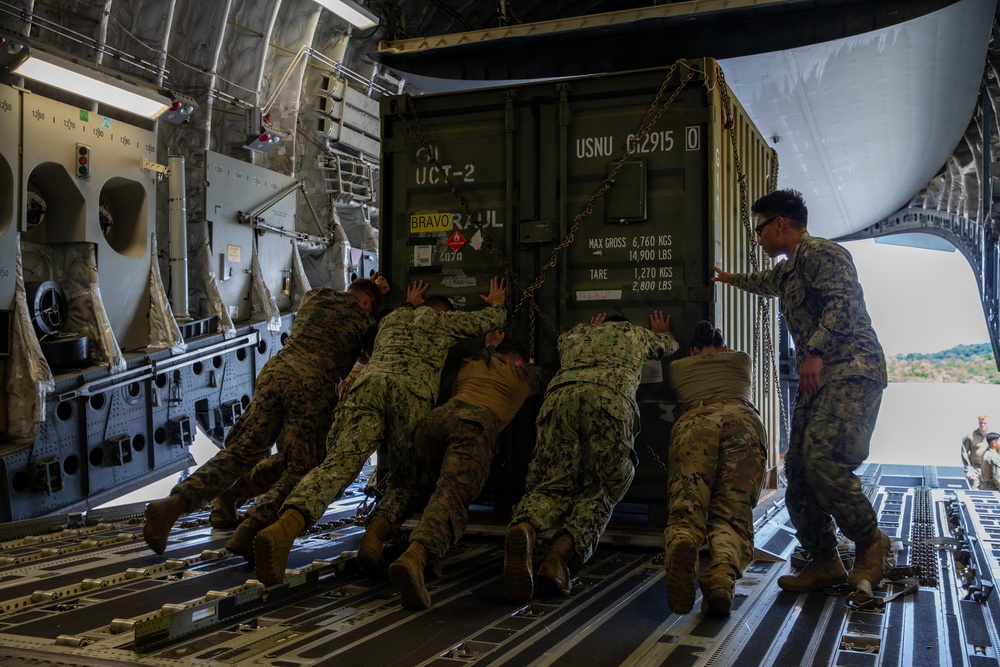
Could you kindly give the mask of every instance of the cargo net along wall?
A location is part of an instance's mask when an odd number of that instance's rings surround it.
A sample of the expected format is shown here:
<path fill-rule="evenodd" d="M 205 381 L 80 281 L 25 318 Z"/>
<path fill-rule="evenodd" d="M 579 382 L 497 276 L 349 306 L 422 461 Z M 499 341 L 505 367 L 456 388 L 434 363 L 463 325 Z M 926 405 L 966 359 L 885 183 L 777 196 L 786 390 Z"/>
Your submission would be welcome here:
<path fill-rule="evenodd" d="M 622 315 L 645 327 L 654 308 L 669 314 L 681 349 L 674 357 L 645 365 L 637 395 L 643 426 L 635 444 L 640 466 L 618 514 L 634 509 L 648 524 L 661 525 L 666 521 L 666 452 L 677 405 L 665 379 L 668 362 L 687 353 L 692 327 L 702 319 L 717 320 L 721 313 L 732 344 L 760 357 L 765 347 L 754 333 L 757 304 L 747 298 L 718 307 L 716 289 L 709 281 L 712 263 L 741 257 L 735 268 L 743 267 L 753 244 L 743 225 L 733 151 L 733 137 L 747 173 L 747 205 L 767 190 L 768 147 L 733 98 L 729 101 L 739 118 L 731 134 L 724 118 L 714 60 L 697 60 L 659 69 L 522 86 L 383 100 L 382 221 L 381 254 L 392 283 L 427 280 L 431 292 L 451 298 L 459 308 L 478 309 L 491 276 L 507 274 L 513 313 L 507 335 L 528 345 L 538 361 L 557 365 L 557 335 L 599 313 Z M 533 425 L 539 402 L 528 403 L 506 434 L 487 495 L 498 507 L 519 497 L 534 441 Z M 776 394 L 757 380 L 758 402 L 777 443 Z M 484 343 L 480 338 L 456 347 L 456 359 Z M 772 365 L 761 357 L 757 367 Z"/>

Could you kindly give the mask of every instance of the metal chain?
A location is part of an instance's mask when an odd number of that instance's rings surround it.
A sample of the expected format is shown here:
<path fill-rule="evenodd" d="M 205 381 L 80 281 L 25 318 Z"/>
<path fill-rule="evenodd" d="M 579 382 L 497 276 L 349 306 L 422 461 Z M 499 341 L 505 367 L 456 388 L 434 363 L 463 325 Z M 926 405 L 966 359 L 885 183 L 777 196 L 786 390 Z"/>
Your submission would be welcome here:
<path fill-rule="evenodd" d="M 724 127 L 729 133 L 733 154 L 740 194 L 740 214 L 744 229 L 749 242 L 749 259 L 753 271 L 759 270 L 757 237 L 752 227 L 749 207 L 748 176 L 743 172 L 737 141 L 732 102 L 723 71 L 717 65 L 717 77 L 723 103 L 724 117 Z M 778 401 L 782 433 L 787 441 L 789 428 L 785 403 L 781 391 L 777 360 L 771 328 L 771 305 L 769 300 L 758 297 L 758 306 L 754 319 L 754 340 L 763 342 L 765 360 L 770 362 L 773 385 Z M 776 150 L 771 148 L 771 163 L 766 183 L 767 191 L 772 192 L 777 188 L 778 162 Z M 754 373 L 752 391 L 756 390 L 756 373 Z"/>
<path fill-rule="evenodd" d="M 529 286 L 525 289 L 511 264 L 498 248 L 477 214 L 473 213 L 468 201 L 443 167 L 423 133 L 415 105 L 408 104 L 412 121 L 408 118 L 399 105 L 395 105 L 395 111 L 409 133 L 415 137 L 440 173 L 467 215 L 483 236 L 485 245 L 498 259 L 520 297 L 507 319 L 509 323 L 523 306 L 529 305 L 530 331 L 530 357 L 534 357 L 536 314 L 556 335 L 559 331 L 544 314 L 534 297 L 545 281 L 548 272 L 558 265 L 561 253 L 575 241 L 575 233 L 584 220 L 592 214 L 594 206 L 606 193 L 614 183 L 614 179 L 628 158 L 632 156 L 667 107 L 669 107 L 694 76 L 696 71 L 687 61 L 677 61 L 669 68 L 662 83 L 639 128 L 627 144 L 626 150 L 616 162 L 610 173 L 584 207 L 574 218 L 565 238 L 552 249 L 549 259 Z M 682 63 L 688 70 L 688 74 L 661 106 L 660 101 L 677 69 Z"/>

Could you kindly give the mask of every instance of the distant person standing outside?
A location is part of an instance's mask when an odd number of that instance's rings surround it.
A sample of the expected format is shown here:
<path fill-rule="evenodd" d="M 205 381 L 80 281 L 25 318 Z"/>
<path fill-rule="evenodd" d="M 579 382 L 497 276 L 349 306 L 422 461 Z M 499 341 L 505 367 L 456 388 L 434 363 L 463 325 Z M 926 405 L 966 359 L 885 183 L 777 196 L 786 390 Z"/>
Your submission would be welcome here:
<path fill-rule="evenodd" d="M 982 490 L 1000 490 L 1000 434 L 993 432 L 989 432 L 986 437 L 988 448 L 982 457 L 981 466 L 981 483 L 979 488 Z"/>
<path fill-rule="evenodd" d="M 987 421 L 989 417 L 981 414 L 978 418 L 978 428 L 963 438 L 961 454 L 965 475 L 971 489 L 981 489 L 980 482 L 981 478 L 980 471 L 982 459 L 988 448 L 988 434 Z"/>
<path fill-rule="evenodd" d="M 778 578 L 781 589 L 797 592 L 813 591 L 842 582 L 847 573 L 837 550 L 836 525 L 856 546 L 856 559 L 849 581 L 855 586 L 864 579 L 876 587 L 884 575 L 884 559 L 890 554 L 891 540 L 879 529 L 877 516 L 853 471 L 866 459 L 887 376 L 884 354 L 871 323 L 851 255 L 837 243 L 810 235 L 807 230 L 807 209 L 799 191 L 779 190 L 759 198 L 751 208 L 760 245 L 770 258 L 785 256 L 769 270 L 744 274 L 731 274 L 716 266 L 714 280 L 760 295 L 780 297 L 782 312 L 795 344 L 799 383 L 785 465 L 788 482 L 786 503 L 801 546 L 812 554 L 812 561 L 797 573 Z"/>

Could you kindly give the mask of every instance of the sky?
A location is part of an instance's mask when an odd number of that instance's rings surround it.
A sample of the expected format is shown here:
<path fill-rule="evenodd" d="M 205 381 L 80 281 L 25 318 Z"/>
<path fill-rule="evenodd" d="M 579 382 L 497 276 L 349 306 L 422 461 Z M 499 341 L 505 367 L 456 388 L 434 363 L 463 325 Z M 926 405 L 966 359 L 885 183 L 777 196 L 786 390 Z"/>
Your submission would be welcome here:
<path fill-rule="evenodd" d="M 896 246 L 865 240 L 842 244 L 853 254 L 873 325 L 887 355 L 903 354 L 912 352 L 931 353 L 945 350 L 960 344 L 989 343 L 989 336 L 975 278 L 971 267 L 961 253 Z"/>

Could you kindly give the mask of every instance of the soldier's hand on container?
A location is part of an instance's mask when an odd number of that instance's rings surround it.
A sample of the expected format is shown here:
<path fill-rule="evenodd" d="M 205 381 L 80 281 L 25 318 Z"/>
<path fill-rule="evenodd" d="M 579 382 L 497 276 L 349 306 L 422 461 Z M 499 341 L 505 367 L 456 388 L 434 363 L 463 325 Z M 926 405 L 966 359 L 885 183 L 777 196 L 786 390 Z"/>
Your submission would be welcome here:
<path fill-rule="evenodd" d="M 729 283 L 732 273 L 728 272 L 717 266 L 713 266 L 712 268 L 716 275 L 712 276 L 711 282 Z"/>
<path fill-rule="evenodd" d="M 479 296 L 486 302 L 491 305 L 504 305 L 506 298 L 506 293 L 505 280 L 498 277 L 491 278 L 489 294 Z"/>
<path fill-rule="evenodd" d="M 373 275 L 372 279 L 383 295 L 389 294 L 391 288 L 389 282 L 380 274 L 377 273 Z"/>
<path fill-rule="evenodd" d="M 598 326 L 604 322 L 607 316 L 607 313 L 600 313 L 590 319 L 590 324 L 594 326 Z"/>
<path fill-rule="evenodd" d="M 799 386 L 803 392 L 810 396 L 815 395 L 820 389 L 820 376 L 823 365 L 823 357 L 818 355 L 810 354 L 806 356 L 799 373 Z"/>
<path fill-rule="evenodd" d="M 651 313 L 650 318 L 650 329 L 655 333 L 670 333 L 670 314 L 665 314 L 661 311 L 656 310 Z"/>
<path fill-rule="evenodd" d="M 406 303 L 410 304 L 415 307 L 422 305 L 424 301 L 423 296 L 429 288 L 429 284 L 423 281 L 414 281 L 412 285 L 407 289 L 406 296 Z"/>
<path fill-rule="evenodd" d="M 505 337 L 505 332 L 501 330 L 495 330 L 487 333 L 485 337 L 485 342 L 487 346 L 495 347 L 503 341 Z"/>

